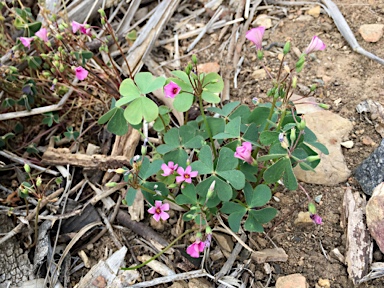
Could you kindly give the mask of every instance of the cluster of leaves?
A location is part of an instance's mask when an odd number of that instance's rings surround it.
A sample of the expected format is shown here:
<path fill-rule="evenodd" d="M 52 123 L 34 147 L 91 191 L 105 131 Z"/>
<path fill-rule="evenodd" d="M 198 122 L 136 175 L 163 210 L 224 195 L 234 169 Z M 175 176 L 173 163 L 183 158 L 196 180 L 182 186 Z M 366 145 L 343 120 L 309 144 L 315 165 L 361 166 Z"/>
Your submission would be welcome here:
<path fill-rule="evenodd" d="M 147 94 L 172 82 L 182 89 L 174 98 L 173 107 L 178 111 L 187 112 L 194 103 L 202 107 L 202 102 L 214 104 L 220 101 L 218 94 L 223 89 L 223 81 L 217 73 L 195 74 L 189 65 L 185 71 L 173 71 L 174 78 L 153 77 L 149 72 L 138 73 L 135 78 L 124 80 L 120 88 L 121 98 L 116 102 L 111 110 L 100 119 L 99 123 L 108 123 L 107 127 L 112 132 L 120 135 L 126 133 L 128 124 L 140 130 L 142 122 L 154 122 L 158 132 L 163 134 L 163 143 L 154 149 L 152 163 L 144 156 L 132 164 L 133 169 L 126 172 L 126 180 L 129 186 L 125 201 L 128 205 L 132 204 L 138 189 L 141 188 L 147 200 L 153 205 L 155 200 L 167 199 L 190 209 L 182 216 L 185 221 L 193 220 L 202 225 L 206 225 L 213 215 L 220 212 L 228 215 L 228 221 L 232 230 L 237 232 L 245 216 L 244 230 L 262 233 L 264 224 L 270 221 L 278 214 L 275 208 L 265 206 L 271 198 L 272 194 L 269 186 L 276 184 L 280 179 L 289 190 L 295 190 L 299 186 L 292 169 L 298 165 L 307 170 L 313 170 L 320 162 L 316 148 L 325 153 L 329 153 L 323 144 L 318 143 L 315 135 L 293 109 L 282 109 L 287 99 L 280 87 L 273 87 L 268 94 L 275 95 L 273 103 L 261 104 L 252 110 L 246 105 L 242 105 L 238 102 L 231 102 L 219 108 L 212 105 L 197 118 L 179 127 L 168 127 L 170 117 L 168 108 L 159 106 L 149 98 Z M 180 167 L 185 167 L 188 162 L 193 170 L 198 172 L 198 180 L 190 184 L 184 183 L 180 186 L 175 181 L 175 175 L 161 176 L 161 165 L 171 161 Z M 244 141 L 250 142 L 255 149 L 256 160 L 253 164 L 242 161 L 234 156 L 236 150 Z M 212 193 L 208 193 L 213 182 L 214 186 Z M 175 190 L 180 192 L 173 198 Z"/>

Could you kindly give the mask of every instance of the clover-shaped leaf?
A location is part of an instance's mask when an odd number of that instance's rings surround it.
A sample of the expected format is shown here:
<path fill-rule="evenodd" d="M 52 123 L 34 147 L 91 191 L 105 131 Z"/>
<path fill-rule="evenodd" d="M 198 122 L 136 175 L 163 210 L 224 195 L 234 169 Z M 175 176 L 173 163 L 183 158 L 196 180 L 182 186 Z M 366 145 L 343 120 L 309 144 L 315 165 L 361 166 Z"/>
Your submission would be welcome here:
<path fill-rule="evenodd" d="M 143 96 L 137 98 L 130 103 L 125 109 L 124 114 L 125 119 L 131 124 L 134 125 L 141 123 L 143 117 L 145 121 L 150 122 L 154 121 L 158 116 L 158 112 L 159 110 L 157 105 L 151 100 Z"/>

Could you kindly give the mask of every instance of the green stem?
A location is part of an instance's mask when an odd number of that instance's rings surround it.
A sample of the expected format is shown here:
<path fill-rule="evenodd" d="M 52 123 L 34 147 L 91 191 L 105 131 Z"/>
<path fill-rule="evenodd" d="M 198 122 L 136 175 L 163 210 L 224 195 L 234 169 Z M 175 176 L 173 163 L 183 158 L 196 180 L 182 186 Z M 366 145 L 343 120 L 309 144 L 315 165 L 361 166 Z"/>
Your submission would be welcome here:
<path fill-rule="evenodd" d="M 200 110 L 201 114 L 202 115 L 205 126 L 210 139 L 211 146 L 213 151 L 214 156 L 215 160 L 217 156 L 216 150 L 214 145 L 214 141 L 213 139 L 211 130 L 208 124 L 208 122 L 206 116 L 204 112 L 203 104 L 202 103 L 202 98 L 200 94 L 198 97 Z"/>
<path fill-rule="evenodd" d="M 168 130 L 167 127 L 167 125 L 165 123 L 164 119 L 160 113 L 159 116 L 159 117 L 164 127 L 165 134 Z"/>
<path fill-rule="evenodd" d="M 165 248 L 157 254 L 141 264 L 140 264 L 136 266 L 124 268 L 120 268 L 123 270 L 135 270 L 140 268 L 144 266 L 153 260 L 157 259 L 159 257 L 172 247 L 173 245 L 183 237 L 188 234 L 194 231 L 199 229 L 199 226 L 198 228 L 190 229 L 186 231 L 174 240 Z"/>
<path fill-rule="evenodd" d="M 165 200 L 167 200 L 187 210 L 189 210 L 189 207 L 185 205 L 180 205 L 176 203 L 176 201 L 168 197 L 164 197 L 165 196 L 160 195 L 154 191 L 151 190 L 141 185 L 139 185 L 140 189 L 145 191 L 153 195 L 157 195 L 161 196 Z"/>

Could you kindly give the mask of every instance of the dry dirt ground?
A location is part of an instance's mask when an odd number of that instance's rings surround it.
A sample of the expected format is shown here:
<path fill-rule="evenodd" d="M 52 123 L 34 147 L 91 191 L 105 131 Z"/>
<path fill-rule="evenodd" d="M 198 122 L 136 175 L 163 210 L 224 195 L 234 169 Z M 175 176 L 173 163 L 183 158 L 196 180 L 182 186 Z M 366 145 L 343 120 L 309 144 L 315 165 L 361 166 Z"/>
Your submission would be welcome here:
<path fill-rule="evenodd" d="M 286 8 L 286 17 L 273 20 L 274 26 L 266 31 L 265 38 L 267 45 L 276 42 L 283 42 L 288 39 L 302 51 L 308 44 L 314 35 L 318 35 L 327 45 L 326 50 L 313 56 L 298 80 L 305 85 L 319 84 L 315 95 L 320 101 L 330 105 L 331 111 L 353 122 L 354 128 L 347 140 L 354 140 L 354 148 L 343 150 L 348 167 L 352 172 L 379 144 L 382 138 L 367 121 L 361 119 L 355 108 L 357 104 L 366 99 L 382 102 L 384 94 L 383 66 L 359 54 L 353 52 L 334 25 L 332 19 L 323 13 L 317 18 L 307 21 L 296 21 L 296 18 L 305 13 L 305 6 L 281 6 Z M 269 287 L 273 287 L 277 278 L 283 275 L 299 273 L 306 277 L 310 287 L 314 287 L 320 278 L 329 279 L 332 287 L 354 287 L 348 279 L 346 266 L 336 260 L 327 260 L 322 252 L 321 245 L 328 253 L 335 248 L 345 253 L 345 238 L 344 231 L 340 224 L 342 211 L 342 200 L 347 184 L 351 186 L 353 191 L 362 191 L 354 178 L 350 177 L 347 182 L 334 186 L 327 186 L 303 184 L 312 197 L 323 195 L 318 211 L 323 218 L 324 224 L 320 226 L 298 226 L 293 223 L 299 211 L 306 211 L 305 195 L 301 191 L 287 192 L 279 191 L 279 202 L 273 205 L 280 210 L 278 217 L 266 227 L 267 236 L 254 234 L 248 236 L 258 245 L 257 249 L 274 248 L 272 241 L 278 246 L 284 249 L 288 255 L 288 262 L 271 263 L 273 274 Z M 343 14 L 361 46 L 384 59 L 384 36 L 376 43 L 366 43 L 357 31 L 362 24 L 384 23 L 384 0 L 340 0 L 335 2 Z M 246 40 L 241 53 L 244 60 L 238 79 L 238 89 L 231 87 L 231 100 L 240 100 L 251 105 L 251 98 L 258 97 L 267 102 L 266 93 L 271 84 L 269 80 L 255 78 L 251 73 L 260 68 L 256 62 L 255 51 L 251 44 Z M 226 54 L 219 49 L 229 36 L 229 31 L 223 39 L 217 42 L 220 31 L 210 35 L 206 35 L 198 44 L 194 50 L 204 49 L 196 54 L 201 62 L 218 62 L 224 70 Z M 104 256 L 105 247 L 115 249 L 109 237 L 105 236 L 86 251 L 94 263 Z M 170 60 L 169 51 L 161 47 L 153 49 L 152 55 L 158 62 Z M 256 265 L 254 279 L 265 285 L 269 277 L 265 272 L 263 265 Z M 378 279 L 361 285 L 360 287 L 384 287 L 384 279 Z M 172 23 L 176 23 L 177 19 L 172 19 L 160 38 L 168 38 L 172 33 Z M 182 56 L 193 39 L 180 40 Z M 172 227 L 168 222 L 162 235 L 169 240 L 174 239 L 169 232 Z M 146 280 L 160 275 L 153 274 L 149 268 L 143 268 L 140 272 L 147 274 Z M 205 14 L 194 20 L 198 23 L 207 23 L 211 16 Z M 383 261 L 383 256 L 375 246 L 374 261 Z M 191 10 L 203 7 L 199 1 L 190 0 Z M 269 60 L 268 65 L 273 69 L 277 69 L 277 60 Z M 274 47 L 268 53 L 277 55 L 282 49 Z M 224 262 L 218 262 L 211 268 L 217 272 Z M 78 277 L 84 275 L 88 270 L 84 269 L 76 273 Z M 251 241 L 247 241 L 248 245 L 255 248 Z M 128 240 L 134 235 L 124 235 Z M 267 12 L 263 10 L 256 14 Z M 116 233 L 121 236 L 120 231 Z"/>

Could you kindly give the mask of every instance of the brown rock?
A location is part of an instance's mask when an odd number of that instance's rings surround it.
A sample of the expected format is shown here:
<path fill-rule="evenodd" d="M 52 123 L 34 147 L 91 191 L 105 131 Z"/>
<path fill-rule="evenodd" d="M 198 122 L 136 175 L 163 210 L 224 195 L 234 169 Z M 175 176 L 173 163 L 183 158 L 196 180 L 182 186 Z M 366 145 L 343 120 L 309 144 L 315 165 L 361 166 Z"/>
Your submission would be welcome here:
<path fill-rule="evenodd" d="M 318 283 L 320 287 L 329 288 L 331 287 L 330 282 L 330 280 L 326 279 L 319 278 Z"/>
<path fill-rule="evenodd" d="M 267 262 L 277 262 L 277 261 L 281 262 L 285 262 L 288 260 L 288 256 L 285 251 L 281 248 L 274 248 L 272 249 L 265 249 L 260 251 L 254 252 L 251 255 L 252 259 L 258 263 L 259 264 Z"/>
<path fill-rule="evenodd" d="M 376 187 L 373 191 L 372 197 L 371 197 L 366 206 L 366 216 L 368 229 L 371 235 L 375 240 L 381 251 L 384 253 L 384 221 L 383 223 L 384 215 L 384 182 Z"/>
<path fill-rule="evenodd" d="M 305 120 L 309 128 L 316 134 L 318 141 L 326 146 L 329 151 L 329 155 L 321 155 L 321 163 L 316 167 L 315 172 L 302 170 L 299 166 L 294 168 L 294 173 L 299 180 L 307 183 L 327 185 L 335 185 L 348 179 L 351 173 L 346 165 L 340 144 L 343 138 L 349 134 L 353 127 L 352 123 L 348 120 L 329 111 L 324 110 L 305 115 Z"/>
<path fill-rule="evenodd" d="M 368 42 L 377 42 L 382 36 L 384 32 L 384 24 L 365 24 L 361 26 L 360 25 L 359 31 L 363 39 Z"/>
<path fill-rule="evenodd" d="M 307 210 L 307 212 L 301 212 L 303 211 L 299 212 L 297 218 L 295 219 L 294 224 L 301 225 L 312 225 L 314 224 L 311 218 L 310 219 L 310 214 Z"/>
<path fill-rule="evenodd" d="M 257 17 L 252 23 L 252 26 L 256 27 L 259 26 L 263 26 L 267 29 L 271 28 L 272 26 L 272 22 L 271 18 L 267 15 L 266 14 L 262 14 L 258 16 Z"/>
<path fill-rule="evenodd" d="M 264 79 L 266 76 L 266 71 L 263 69 L 257 69 L 259 70 L 255 70 L 252 74 L 252 77 L 255 79 Z"/>
<path fill-rule="evenodd" d="M 197 68 L 200 73 L 209 73 L 214 72 L 218 73 L 220 70 L 220 65 L 216 62 L 206 62 L 208 63 L 203 63 L 199 64 Z"/>
<path fill-rule="evenodd" d="M 320 6 L 316 6 L 312 8 L 307 11 L 307 14 L 312 16 L 316 18 L 318 18 L 320 14 L 321 10 Z"/>
<path fill-rule="evenodd" d="M 214 232 L 212 235 L 215 240 L 222 249 L 228 252 L 232 252 L 234 244 L 232 239 L 231 236 L 230 236 L 226 234 Z"/>
<path fill-rule="evenodd" d="M 298 273 L 297 274 L 293 274 L 285 276 L 279 277 L 276 282 L 276 288 L 307 288 L 309 287 L 305 277 Z"/>

